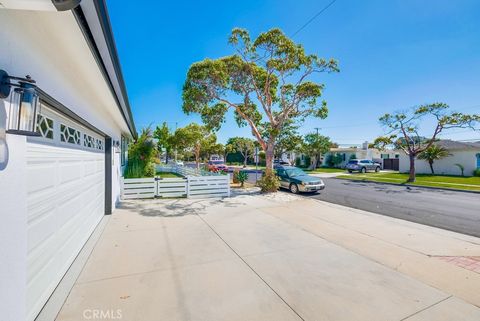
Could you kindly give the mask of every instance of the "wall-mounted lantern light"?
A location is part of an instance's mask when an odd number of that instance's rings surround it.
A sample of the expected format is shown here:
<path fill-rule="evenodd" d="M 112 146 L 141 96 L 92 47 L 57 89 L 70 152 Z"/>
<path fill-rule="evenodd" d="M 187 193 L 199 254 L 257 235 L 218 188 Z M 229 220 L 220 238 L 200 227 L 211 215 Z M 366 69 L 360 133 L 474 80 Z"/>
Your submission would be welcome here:
<path fill-rule="evenodd" d="M 0 98 L 4 99 L 10 95 L 10 107 L 6 132 L 13 134 L 32 136 L 39 136 L 36 130 L 37 117 L 40 107 L 38 94 L 36 88 L 35 82 L 29 75 L 24 78 L 10 76 L 4 71 L 0 69 Z"/>
<path fill-rule="evenodd" d="M 113 140 L 112 143 L 115 153 L 120 153 L 120 141 L 116 140 Z"/>

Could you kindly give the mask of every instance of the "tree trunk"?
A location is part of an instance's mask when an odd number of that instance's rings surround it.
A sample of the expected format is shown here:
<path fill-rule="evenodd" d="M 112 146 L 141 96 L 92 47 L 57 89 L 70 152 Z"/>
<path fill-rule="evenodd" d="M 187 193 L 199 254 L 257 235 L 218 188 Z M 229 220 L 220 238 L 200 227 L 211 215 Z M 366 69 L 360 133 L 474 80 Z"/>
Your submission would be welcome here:
<path fill-rule="evenodd" d="M 247 166 L 248 154 L 249 153 L 246 153 L 242 156 L 244 156 L 244 168 Z"/>
<path fill-rule="evenodd" d="M 415 155 L 409 155 L 410 164 L 409 177 L 407 181 L 410 182 L 415 182 L 416 178 L 415 167 Z"/>
<path fill-rule="evenodd" d="M 434 172 L 433 164 L 433 160 L 432 162 L 430 159 L 429 164 L 431 171 L 432 175 L 436 174 Z"/>
<path fill-rule="evenodd" d="M 269 175 L 273 173 L 273 169 L 274 151 L 274 143 L 270 141 L 266 143 L 267 144 L 265 152 L 266 162 L 266 169 L 265 171 L 266 175 Z"/>
<path fill-rule="evenodd" d="M 314 155 L 311 159 L 311 163 L 309 167 L 310 170 L 314 170 L 316 169 L 317 159 L 317 155 Z"/>

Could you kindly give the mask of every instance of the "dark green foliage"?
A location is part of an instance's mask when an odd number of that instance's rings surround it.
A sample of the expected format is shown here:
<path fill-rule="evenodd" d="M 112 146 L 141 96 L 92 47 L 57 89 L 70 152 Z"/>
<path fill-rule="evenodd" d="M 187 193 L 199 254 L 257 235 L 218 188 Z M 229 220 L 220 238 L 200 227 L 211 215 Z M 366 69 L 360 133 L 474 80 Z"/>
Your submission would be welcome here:
<path fill-rule="evenodd" d="M 262 176 L 257 182 L 257 184 L 260 188 L 262 193 L 266 193 L 275 192 L 280 188 L 280 181 L 278 177 L 273 172 L 269 172 Z"/>
<path fill-rule="evenodd" d="M 236 171 L 234 174 L 234 182 L 236 181 L 240 183 L 242 188 L 243 186 L 244 188 L 244 184 L 246 180 L 247 182 L 249 175 L 248 177 L 248 173 L 244 171 Z"/>
<path fill-rule="evenodd" d="M 148 128 L 143 129 L 141 133 L 135 142 L 129 146 L 128 156 L 128 161 L 126 169 L 124 174 L 125 178 L 130 178 L 153 177 L 155 173 L 154 157 L 156 152 L 155 145 L 152 139 L 152 132 L 150 127 L 146 127 Z"/>
<path fill-rule="evenodd" d="M 473 171 L 473 176 L 480 177 L 480 168 L 478 168 Z"/>

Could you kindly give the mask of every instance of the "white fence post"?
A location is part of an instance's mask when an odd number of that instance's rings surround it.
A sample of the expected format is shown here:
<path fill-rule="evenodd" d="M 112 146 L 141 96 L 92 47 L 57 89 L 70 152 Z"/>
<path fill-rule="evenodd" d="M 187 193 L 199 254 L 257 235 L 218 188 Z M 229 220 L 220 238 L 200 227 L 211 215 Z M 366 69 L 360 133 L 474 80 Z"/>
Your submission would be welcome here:
<path fill-rule="evenodd" d="M 231 192 L 230 188 L 231 190 L 230 183 L 230 175 L 228 172 L 227 177 L 227 188 L 228 192 L 227 193 L 229 198 L 231 196 Z"/>
<path fill-rule="evenodd" d="M 187 176 L 187 180 L 186 191 L 187 198 L 191 197 L 190 196 L 190 176 Z"/>

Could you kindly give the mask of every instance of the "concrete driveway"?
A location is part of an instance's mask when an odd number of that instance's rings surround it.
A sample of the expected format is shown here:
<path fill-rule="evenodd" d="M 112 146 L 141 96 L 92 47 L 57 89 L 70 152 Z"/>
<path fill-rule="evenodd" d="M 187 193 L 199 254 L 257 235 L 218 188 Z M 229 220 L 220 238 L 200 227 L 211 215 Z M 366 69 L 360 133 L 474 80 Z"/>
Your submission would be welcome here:
<path fill-rule="evenodd" d="M 160 320 L 184 321 L 323 320 L 367 321 L 422 320 L 480 320 L 480 261 L 478 273 L 474 264 L 470 269 L 443 258 L 480 258 L 480 239 L 471 237 L 282 193 L 271 195 L 245 195 L 222 200 L 160 200 L 127 202 L 113 214 L 56 320 L 91 320 L 94 314 L 106 316 L 103 320 L 151 321 Z"/>

